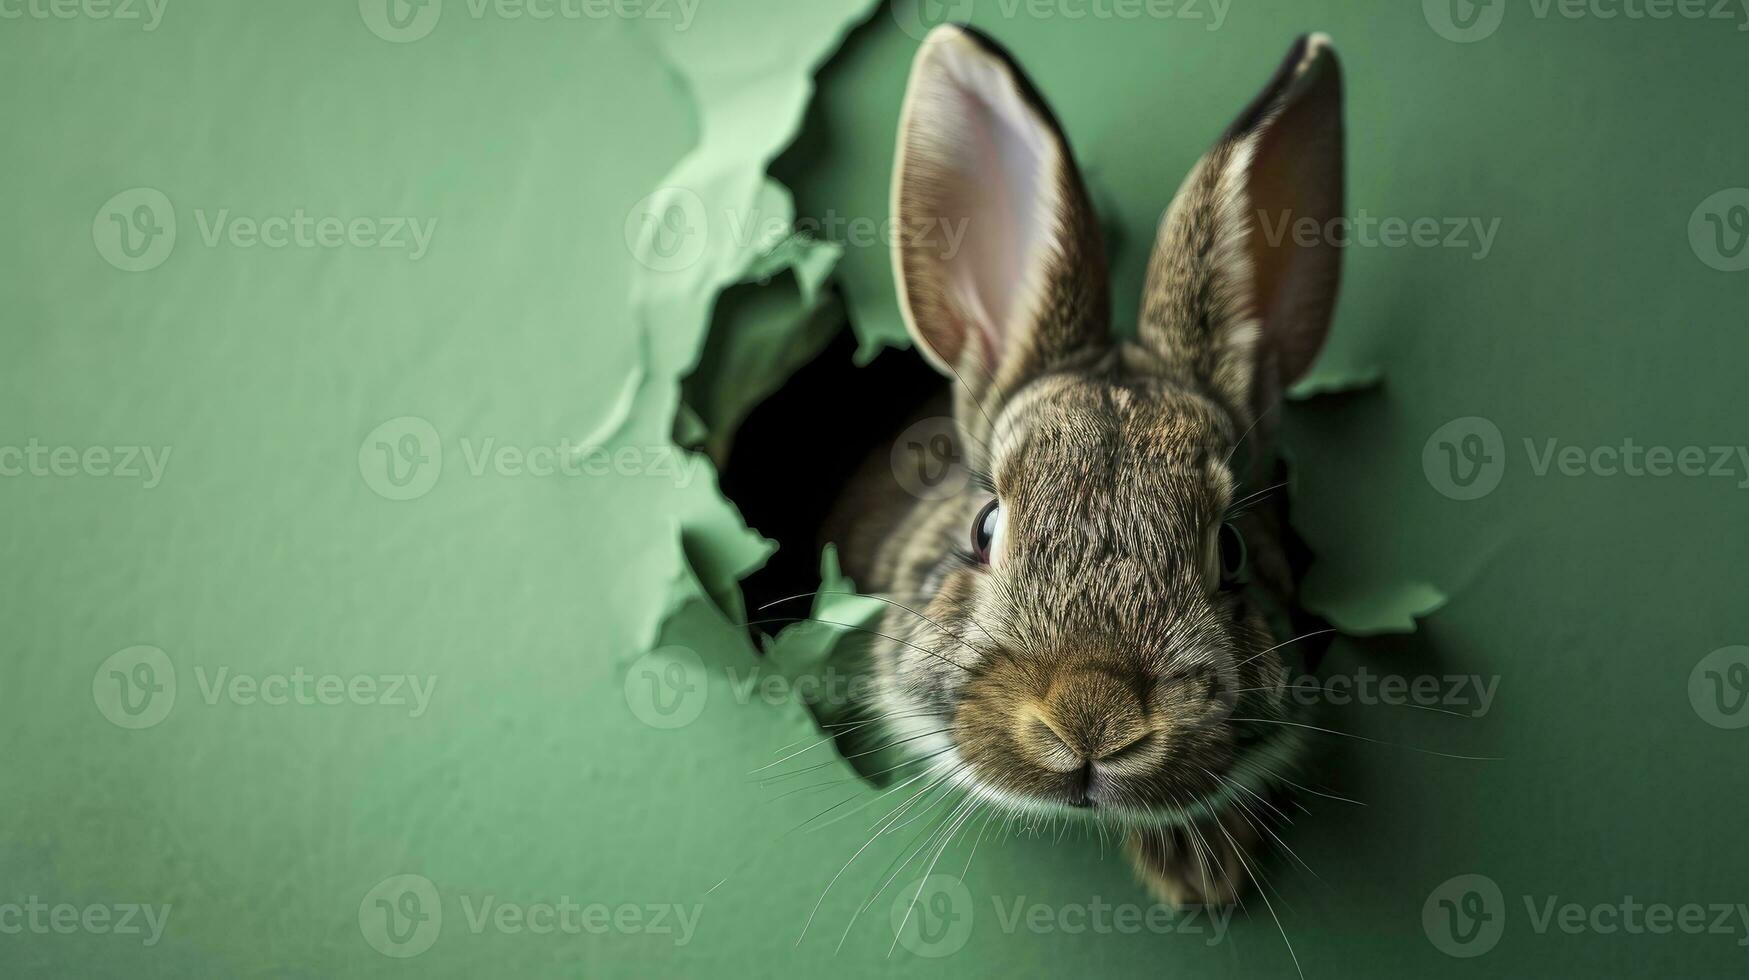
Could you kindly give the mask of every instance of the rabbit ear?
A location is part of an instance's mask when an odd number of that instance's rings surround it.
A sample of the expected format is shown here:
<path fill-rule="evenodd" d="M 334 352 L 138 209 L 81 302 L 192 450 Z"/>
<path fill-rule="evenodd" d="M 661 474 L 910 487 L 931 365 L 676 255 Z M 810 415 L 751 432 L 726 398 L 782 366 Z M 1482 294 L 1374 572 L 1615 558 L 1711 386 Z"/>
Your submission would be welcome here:
<path fill-rule="evenodd" d="M 1268 411 L 1282 389 L 1304 374 L 1321 349 L 1329 327 L 1340 279 L 1341 249 L 1326 229 L 1344 214 L 1344 161 L 1341 69 L 1326 35 L 1299 38 L 1269 85 L 1194 168 L 1164 216 L 1149 271 L 1138 337 L 1174 373 L 1207 387 L 1234 409 Z M 1316 233 L 1308 235 L 1306 218 L 1316 222 Z"/>
<path fill-rule="evenodd" d="M 993 42 L 969 28 L 945 24 L 928 35 L 915 60 L 900 123 L 892 198 L 895 238 L 893 262 L 901 308 L 913 338 L 937 368 L 983 390 L 994 381 L 998 390 L 1087 350 L 1101 349 L 1110 343 L 1106 267 L 1098 228 L 1067 142 L 1050 110 L 1011 58 Z"/>

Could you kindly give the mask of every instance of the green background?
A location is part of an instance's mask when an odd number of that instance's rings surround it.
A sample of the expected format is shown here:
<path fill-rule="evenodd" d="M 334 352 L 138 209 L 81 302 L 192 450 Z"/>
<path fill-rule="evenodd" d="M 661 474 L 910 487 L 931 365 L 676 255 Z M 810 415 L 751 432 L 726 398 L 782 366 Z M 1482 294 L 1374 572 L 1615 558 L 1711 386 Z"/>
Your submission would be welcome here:
<path fill-rule="evenodd" d="M 695 455 L 677 477 L 668 465 L 681 381 L 703 348 L 715 295 L 738 280 L 771 278 L 776 301 L 746 329 L 801 330 L 832 258 L 841 307 L 870 346 L 898 335 L 884 246 L 793 243 L 787 258 L 737 230 L 799 215 L 881 221 L 917 5 L 702 1 L 682 28 L 679 8 L 546 20 L 455 0 L 398 35 L 367 0 L 272 4 L 169 0 L 156 27 L 41 1 L 0 22 L 0 123 L 6 159 L 0 283 L 0 447 L 148 447 L 172 453 L 157 485 L 82 463 L 0 476 L 0 747 L 0 928 L 7 903 L 170 905 L 160 942 L 80 928 L 0 933 L 0 974 L 85 976 L 808 975 L 1294 976 L 1284 931 L 1306 976 L 1743 976 L 1749 923 L 1703 935 L 1537 931 L 1525 904 L 1749 903 L 1742 731 L 1689 680 L 1709 652 L 1749 641 L 1740 564 L 1749 530 L 1742 465 L 1729 477 L 1538 474 L 1524 446 L 1742 446 L 1749 272 L 1722 271 L 1702 214 L 1748 205 L 1749 151 L 1742 77 L 1749 19 L 1570 17 L 1526 0 L 1494 0 L 1498 29 L 1469 43 L 1441 36 L 1441 3 L 1247 2 L 1154 6 L 946 4 L 1010 46 L 1057 108 L 1112 233 L 1118 317 L 1132 317 L 1154 223 L 1184 172 L 1305 29 L 1332 33 L 1347 69 L 1351 209 L 1381 217 L 1498 220 L 1492 248 L 1353 247 L 1325 375 L 1381 370 L 1382 387 L 1288 408 L 1299 520 L 1328 589 L 1368 594 L 1424 580 L 1451 597 L 1414 635 L 1338 642 L 1326 675 L 1474 676 L 1498 682 L 1490 711 L 1470 718 L 1394 704 L 1330 706 L 1321 724 L 1393 745 L 1328 736 L 1311 779 L 1362 806 L 1311 796 L 1284 837 L 1305 863 L 1269 858 L 1271 912 L 1254 896 L 1225 935 L 1060 929 L 1064 909 L 1147 902 L 1109 841 L 1059 829 L 984 837 L 966 875 L 963 945 L 895 949 L 890 908 L 916 866 L 879 891 L 915 828 L 876 842 L 810 911 L 885 807 L 798 830 L 828 805 L 874 798 L 824 746 L 789 761 L 822 767 L 777 783 L 749 773 L 809 743 L 814 721 L 794 700 L 737 694 L 755 660 L 734 629 L 733 579 L 764 556 Z M 220 216 L 257 218 L 307 216 L 436 221 L 428 252 L 360 245 L 270 248 L 202 234 Z M 467 920 L 484 901 L 685 907 L 696 933 L 532 934 Z M 415 676 L 435 687 L 424 711 L 367 697 L 275 705 L 203 688 L 225 675 Z M 1478 416 L 1501 432 L 1499 488 L 1475 501 L 1448 498 L 1423 453 L 1446 424 Z M 1449 957 L 1422 912 L 1449 879 L 1474 873 L 1500 888 L 1498 945 Z M 440 897 L 442 928 L 424 949 L 373 947 L 373 888 L 398 875 L 422 875 Z M 105 236 L 117 194 L 159 190 L 174 208 L 175 246 L 154 269 L 128 272 Z M 104 697 L 113 655 L 143 644 L 162 650 L 177 685 L 162 721 L 135 731 Z M 587 469 L 543 476 L 483 450 L 604 446 Z M 372 467 L 408 433 L 428 458 L 414 500 Z M 639 228 L 681 215 L 678 258 L 653 259 Z M 1003 929 L 1015 900 L 1048 908 L 1055 927 Z M 649 707 L 676 665 L 684 724 Z M 754 369 L 727 382 L 729 402 L 774 382 Z M 810 480 L 809 448 L 799 447 L 781 482 Z M 970 834 L 941 863 L 964 868 Z"/>

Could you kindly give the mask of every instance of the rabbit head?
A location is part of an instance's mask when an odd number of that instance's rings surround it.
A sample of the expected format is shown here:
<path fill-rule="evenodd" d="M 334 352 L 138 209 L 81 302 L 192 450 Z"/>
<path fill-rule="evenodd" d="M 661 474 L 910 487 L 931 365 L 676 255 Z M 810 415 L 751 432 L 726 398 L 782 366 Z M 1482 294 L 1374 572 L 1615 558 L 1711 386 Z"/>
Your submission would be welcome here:
<path fill-rule="evenodd" d="M 1333 312 L 1341 261 L 1337 244 L 1273 237 L 1268 231 L 1311 217 L 1320 227 L 1343 214 L 1342 78 L 1327 38 L 1302 37 L 1260 95 L 1194 167 L 1163 216 L 1132 340 L 1113 335 L 1102 235 L 1062 128 L 1012 58 L 977 31 L 952 25 L 935 29 L 917 54 L 902 115 L 893 188 L 894 224 L 902 230 L 961 223 L 965 239 L 950 255 L 924 235 L 899 234 L 892 255 L 903 315 L 917 347 L 953 383 L 955 423 L 974 477 L 963 495 L 917 505 L 883 546 L 877 585 L 906 606 L 890 613 L 879 652 L 882 709 L 894 727 L 976 792 L 1014 807 L 1172 823 L 1262 780 L 1270 755 L 1290 752 L 1293 728 L 1279 724 L 1284 663 L 1266 616 L 1267 594 L 1291 592 L 1268 522 L 1241 512 L 1267 461 L 1271 408 L 1318 355 Z"/>

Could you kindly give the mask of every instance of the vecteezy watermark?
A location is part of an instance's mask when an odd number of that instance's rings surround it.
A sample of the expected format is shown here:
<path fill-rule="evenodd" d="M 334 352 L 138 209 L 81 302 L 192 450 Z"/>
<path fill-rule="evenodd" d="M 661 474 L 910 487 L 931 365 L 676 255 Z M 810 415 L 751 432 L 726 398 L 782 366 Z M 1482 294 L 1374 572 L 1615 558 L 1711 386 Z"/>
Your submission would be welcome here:
<path fill-rule="evenodd" d="M 1631 22 L 1681 20 L 1693 21 L 1706 20 L 1733 23 L 1737 31 L 1749 30 L 1749 0 L 1522 0 L 1530 16 L 1539 21 L 1557 19 L 1569 21 L 1590 20 Z M 1423 0 L 1423 12 L 1430 27 L 1441 37 L 1457 43 L 1472 43 L 1491 37 L 1505 21 L 1510 0 Z"/>
<path fill-rule="evenodd" d="M 1215 31 L 1224 25 L 1233 0 L 894 0 L 890 11 L 902 31 L 920 42 L 933 27 L 950 22 L 979 24 L 996 19 L 1008 20 L 1023 19 L 1077 22 L 1086 20 L 1105 21 L 1176 21 L 1201 25 L 1205 31 Z"/>
<path fill-rule="evenodd" d="M 475 478 L 490 474 L 508 478 L 533 477 L 646 477 L 671 481 L 676 488 L 683 489 L 690 485 L 709 463 L 704 455 L 689 453 L 673 445 L 607 447 L 572 443 L 562 438 L 553 446 L 539 445 L 531 446 L 501 445 L 492 437 L 477 440 L 461 437 L 459 444 L 466 471 Z"/>
<path fill-rule="evenodd" d="M 1599 902 L 1572 901 L 1553 894 L 1533 895 L 1520 896 L 1530 930 L 1539 936 L 1554 931 L 1569 935 L 1713 935 L 1733 937 L 1737 946 L 1749 946 L 1749 905 L 1741 903 L 1686 903 L 1642 902 L 1631 895 Z M 1481 874 L 1464 874 L 1445 881 L 1431 892 L 1421 911 L 1425 934 L 1435 947 L 1454 958 L 1472 958 L 1486 954 L 1499 943 L 1512 910 L 1497 883 Z"/>
<path fill-rule="evenodd" d="M 1355 216 L 1321 219 L 1287 210 L 1279 212 L 1258 211 L 1257 215 L 1267 244 L 1273 248 L 1289 240 L 1303 248 L 1326 244 L 1342 247 L 1401 249 L 1406 248 L 1432 249 L 1436 248 L 1468 250 L 1470 259 L 1485 260 L 1491 252 L 1501 222 L 1500 218 L 1423 216 L 1414 218 L 1373 215 L 1361 208 Z"/>
<path fill-rule="evenodd" d="M 992 897 L 998 928 L 1005 933 L 1125 935 L 1145 934 L 1169 934 L 1200 937 L 1205 945 L 1214 946 L 1224 941 L 1234 909 L 1230 906 L 1211 907 L 1191 906 L 1180 910 L 1161 904 L 1108 903 L 1095 894 L 1088 902 L 1038 902 L 1019 895 L 1008 901 Z"/>
<path fill-rule="evenodd" d="M 914 954 L 926 958 L 940 958 L 959 952 L 970 939 L 975 919 L 974 904 L 968 888 L 958 877 L 947 874 L 930 874 L 900 890 L 891 906 L 890 921 L 898 944 Z"/>
<path fill-rule="evenodd" d="M 133 446 L 90 446 L 48 445 L 33 437 L 23 445 L 0 445 L 0 479 L 32 477 L 65 479 L 79 477 L 140 480 L 142 489 L 150 490 L 160 486 L 169 462 L 173 447 Z"/>
<path fill-rule="evenodd" d="M 31 894 L 22 902 L 0 902 L 0 935 L 106 935 L 140 937 L 141 945 L 149 948 L 157 945 L 163 936 L 172 908 L 170 904 L 113 903 L 76 905 L 71 903 L 48 903 Z"/>
<path fill-rule="evenodd" d="M 690 29 L 702 0 L 460 0 L 450 0 L 451 9 L 462 9 L 472 21 L 487 20 L 550 22 L 602 22 L 610 20 L 637 20 L 668 25 L 674 31 L 683 32 Z M 373 34 L 391 43 L 410 43 L 427 37 L 437 26 L 444 13 L 444 0 L 358 0 L 361 18 Z"/>
<path fill-rule="evenodd" d="M 899 241 L 950 260 L 960 252 L 971 219 L 930 216 L 902 226 L 888 217 L 848 216 L 830 210 L 822 217 L 801 216 L 794 219 L 753 210 L 724 209 L 715 217 L 700 195 L 688 188 L 662 187 L 636 203 L 628 213 L 624 226 L 625 243 L 636 260 L 653 271 L 667 273 L 690 268 L 702 258 L 714 236 L 743 253 L 758 253 L 796 236 L 832 242 L 852 248 L 891 248 Z"/>
<path fill-rule="evenodd" d="M 879 248 L 888 250 L 901 241 L 914 248 L 930 250 L 943 260 L 951 260 L 960 252 L 970 223 L 970 218 L 951 219 L 945 216 L 921 218 L 902 227 L 892 219 L 842 215 L 830 209 L 821 217 L 801 216 L 788 220 L 753 209 L 745 214 L 731 210 L 723 215 L 734 246 L 743 251 L 753 250 L 763 243 L 774 243 L 792 235 L 834 242 L 856 249 Z"/>
<path fill-rule="evenodd" d="M 1734 272 L 1749 270 L 1749 188 L 1735 187 L 1716 192 L 1701 202 L 1691 214 L 1688 229 L 1691 246 L 1697 257 L 1708 266 L 1719 271 Z"/>
<path fill-rule="evenodd" d="M 678 646 L 666 646 L 643 654 L 629 666 L 623 684 L 624 698 L 633 715 L 650 727 L 665 730 L 681 728 L 695 721 L 702 715 L 709 697 L 709 677 L 701 657 L 690 649 Z"/>
<path fill-rule="evenodd" d="M 531 478 L 650 478 L 668 481 L 679 490 L 690 486 L 709 464 L 707 458 L 672 445 L 606 447 L 562 438 L 551 444 L 519 445 L 499 442 L 496 437 L 459 437 L 456 448 L 468 477 Z M 446 452 L 441 436 L 429 421 L 415 416 L 403 416 L 380 424 L 362 439 L 357 454 L 358 469 L 367 487 L 387 500 L 404 501 L 419 499 L 434 489 L 443 471 Z"/>
<path fill-rule="evenodd" d="M 402 501 L 418 499 L 431 491 L 441 474 L 443 465 L 443 449 L 441 439 L 434 426 L 422 417 L 404 416 L 383 422 L 363 438 L 357 454 L 358 467 L 365 483 L 372 491 L 389 500 Z"/>
<path fill-rule="evenodd" d="M 1441 494 L 1455 500 L 1475 500 L 1492 493 L 1503 477 L 1506 465 L 1503 435 L 1492 421 L 1480 417 L 1463 417 L 1445 424 L 1431 435 L 1423 448 L 1423 471 L 1429 483 Z"/>
<path fill-rule="evenodd" d="M 166 195 L 157 189 L 141 187 L 123 191 L 113 196 L 100 207 L 93 220 L 92 235 L 99 255 L 116 268 L 130 272 L 145 272 L 156 268 L 169 258 L 177 239 L 177 219 L 175 209 Z"/>
<path fill-rule="evenodd" d="M 950 499 L 964 492 L 971 482 L 973 475 L 964 437 L 955 419 L 949 416 L 931 416 L 914 421 L 891 445 L 888 464 L 898 488 L 922 500 L 934 501 Z M 1230 462 L 1234 450 L 1211 437 L 1200 444 L 1189 446 L 1162 463 L 1161 475 L 1180 475 L 1198 479 L 1205 477 L 1210 467 L 1223 468 Z M 1050 515 L 1039 515 L 1038 520 L 1052 525 L 1055 533 L 1099 537 L 1095 522 L 1090 520 L 1055 522 Z M 958 378 L 961 383 L 972 384 L 985 379 L 970 375 Z"/>
<path fill-rule="evenodd" d="M 358 907 L 358 924 L 366 943 L 383 955 L 394 958 L 409 958 L 427 951 L 439 938 L 442 928 L 442 903 L 434 884 L 424 876 L 411 874 L 389 876 L 374 886 L 363 896 Z"/>
<path fill-rule="evenodd" d="M 233 671 L 229 666 L 211 668 L 199 664 L 192 669 L 200 699 L 208 707 L 224 702 L 239 707 L 270 707 L 359 705 L 403 709 L 411 719 L 423 716 L 431 705 L 436 685 L 435 675 L 310 673 L 300 666 L 287 673 L 254 673 Z M 119 650 L 100 663 L 92 678 L 92 696 L 100 714 L 118 727 L 135 730 L 153 727 L 168 718 L 178 699 L 178 671 L 164 650 L 146 644 Z"/>
<path fill-rule="evenodd" d="M 201 698 L 206 705 L 213 706 L 222 700 L 237 706 L 330 706 L 353 705 L 404 708 L 409 718 L 419 718 L 425 714 L 431 703 L 437 681 L 436 675 L 390 674 L 312 674 L 299 667 L 288 673 L 257 674 L 233 671 L 224 665 L 210 672 L 205 666 L 195 666 L 194 673 Z"/>
<path fill-rule="evenodd" d="M 709 245 L 709 219 L 706 204 L 697 193 L 685 188 L 666 187 L 658 189 L 638 202 L 628 213 L 624 226 L 625 241 L 634 258 L 654 272 L 674 272 L 689 268 L 702 258 Z"/>
<path fill-rule="evenodd" d="M 1422 917 L 1424 932 L 1432 944 L 1442 952 L 1457 958 L 1472 958 L 1489 952 L 1497 945 L 1504 931 L 1506 910 L 1504 898 L 1498 884 L 1485 876 L 1474 873 L 1452 877 L 1433 890 L 1424 903 Z"/>
<path fill-rule="evenodd" d="M 646 935 L 669 936 L 676 947 L 690 944 L 702 912 L 702 905 L 620 903 L 611 905 L 603 902 L 579 903 L 566 895 L 552 901 L 506 902 L 491 894 L 472 896 L 464 894 L 459 897 L 467 929 L 477 935 L 488 931 L 505 935 L 584 935 Z"/>
<path fill-rule="evenodd" d="M 141 729 L 153 727 L 167 718 L 177 699 L 177 678 L 175 668 L 163 650 L 149 645 L 137 645 L 116 652 L 104 660 L 94 673 L 92 684 L 93 700 L 99 712 L 112 723 L 125 729 Z"/>
<path fill-rule="evenodd" d="M 288 248 L 333 250 L 345 248 L 405 251 L 411 261 L 419 261 L 427 254 L 439 219 L 410 216 L 357 217 L 313 216 L 300 207 L 288 214 L 259 217 L 233 214 L 228 207 L 211 212 L 199 207 L 194 212 L 201 239 L 208 249 L 225 245 L 241 249 L 262 247 L 272 250 Z"/>
<path fill-rule="evenodd" d="M 139 25 L 144 32 L 153 32 L 161 23 L 169 0 L 0 0 L 0 20 L 70 21 L 79 20 L 111 21 Z"/>
<path fill-rule="evenodd" d="M 1289 680 L 1284 689 L 1288 700 L 1304 706 L 1329 705 L 1392 705 L 1428 708 L 1480 718 L 1489 712 L 1497 693 L 1500 677 L 1462 674 L 1407 676 L 1375 673 L 1362 664 L 1353 674 L 1332 674 L 1327 676 L 1299 675 Z"/>
<path fill-rule="evenodd" d="M 693 939 L 702 911 L 702 904 L 578 902 L 569 896 L 525 902 L 507 901 L 492 893 L 457 895 L 463 925 L 471 935 L 493 934 L 511 936 L 650 935 L 668 937 L 675 946 L 685 946 Z M 433 882 L 421 875 L 401 874 L 384 879 L 366 893 L 358 908 L 359 927 L 366 943 L 385 956 L 408 959 L 429 950 L 441 936 L 444 920 L 442 896 Z"/>
<path fill-rule="evenodd" d="M 195 207 L 193 214 L 200 242 L 207 248 L 332 250 L 351 249 L 405 252 L 411 261 L 419 261 L 428 254 L 439 219 L 402 216 L 358 216 L 312 215 L 300 206 L 287 214 L 241 215 L 226 206 L 213 210 Z M 157 189 L 141 187 L 118 193 L 104 203 L 93 220 L 92 237 L 99 255 L 116 268 L 130 272 L 149 272 L 168 260 L 178 241 L 178 215 L 167 195 Z"/>
<path fill-rule="evenodd" d="M 708 701 L 712 678 L 698 653 L 684 647 L 668 646 L 641 655 L 628 668 L 623 685 L 625 701 L 635 717 L 655 729 L 681 728 L 699 719 Z M 756 665 L 742 669 L 730 665 L 723 670 L 732 700 L 741 707 L 757 702 L 773 706 L 792 704 L 847 706 L 868 703 L 875 693 L 879 682 L 867 672 L 846 672 L 830 666 L 819 672 L 791 676 Z M 828 628 L 847 627 L 855 624 L 814 622 Z"/>
<path fill-rule="evenodd" d="M 1720 729 L 1733 730 L 1749 727 L 1749 646 L 1730 646 L 1713 651 L 1696 664 L 1689 676 L 1688 692 L 1691 705 L 1698 716 L 1708 724 Z"/>
<path fill-rule="evenodd" d="M 741 670 L 731 666 L 725 669 L 732 695 L 737 704 L 745 706 L 756 700 L 770 706 L 798 703 L 817 706 L 828 705 L 840 707 L 869 703 L 877 692 L 878 680 L 870 672 L 845 672 L 831 665 L 816 673 L 807 673 L 792 677 L 756 666 Z M 830 623 L 815 619 L 813 623 L 829 628 L 854 625 Z"/>
<path fill-rule="evenodd" d="M 1020 896 L 991 896 L 993 921 L 1003 934 L 1062 935 L 1173 935 L 1199 938 L 1207 946 L 1219 945 L 1226 937 L 1233 912 L 1233 907 L 1175 909 L 1165 905 L 1110 902 L 1095 894 L 1086 901 L 1040 901 Z M 978 918 L 970 891 L 961 879 L 951 874 L 931 874 L 900 890 L 892 904 L 889 917 L 898 945 L 923 958 L 942 958 L 962 950 L 971 937 Z"/>
<path fill-rule="evenodd" d="M 1749 489 L 1749 445 L 1646 445 L 1626 436 L 1618 443 L 1587 445 L 1564 443 L 1556 437 L 1526 438 L 1522 442 L 1529 471 L 1534 477 L 1660 479 L 1676 478 L 1728 480 L 1736 489 Z M 1431 435 L 1423 449 L 1423 473 L 1435 490 L 1453 500 L 1475 500 L 1494 492 L 1504 475 L 1508 459 L 1504 437 L 1493 421 L 1479 417 L 1464 417 L 1445 424 Z"/>
<path fill-rule="evenodd" d="M 919 420 L 902 432 L 891 448 L 889 462 L 895 480 L 901 488 L 919 499 L 929 501 L 949 499 L 963 492 L 971 481 L 971 475 L 956 422 L 950 417 L 935 416 Z"/>

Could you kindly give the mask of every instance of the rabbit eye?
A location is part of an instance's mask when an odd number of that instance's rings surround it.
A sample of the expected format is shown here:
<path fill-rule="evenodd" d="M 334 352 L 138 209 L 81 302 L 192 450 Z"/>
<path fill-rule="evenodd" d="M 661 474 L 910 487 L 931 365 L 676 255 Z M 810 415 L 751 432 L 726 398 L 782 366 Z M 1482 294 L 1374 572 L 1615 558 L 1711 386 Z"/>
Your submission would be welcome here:
<path fill-rule="evenodd" d="M 1235 588 L 1246 583 L 1248 570 L 1248 551 L 1244 538 L 1232 522 L 1222 523 L 1219 533 L 1218 540 L 1221 586 L 1226 589 Z"/>
<path fill-rule="evenodd" d="M 979 512 L 973 523 L 971 537 L 972 553 L 980 563 L 988 564 L 990 560 L 990 551 L 1001 525 L 1001 510 L 999 501 L 992 500 Z"/>

